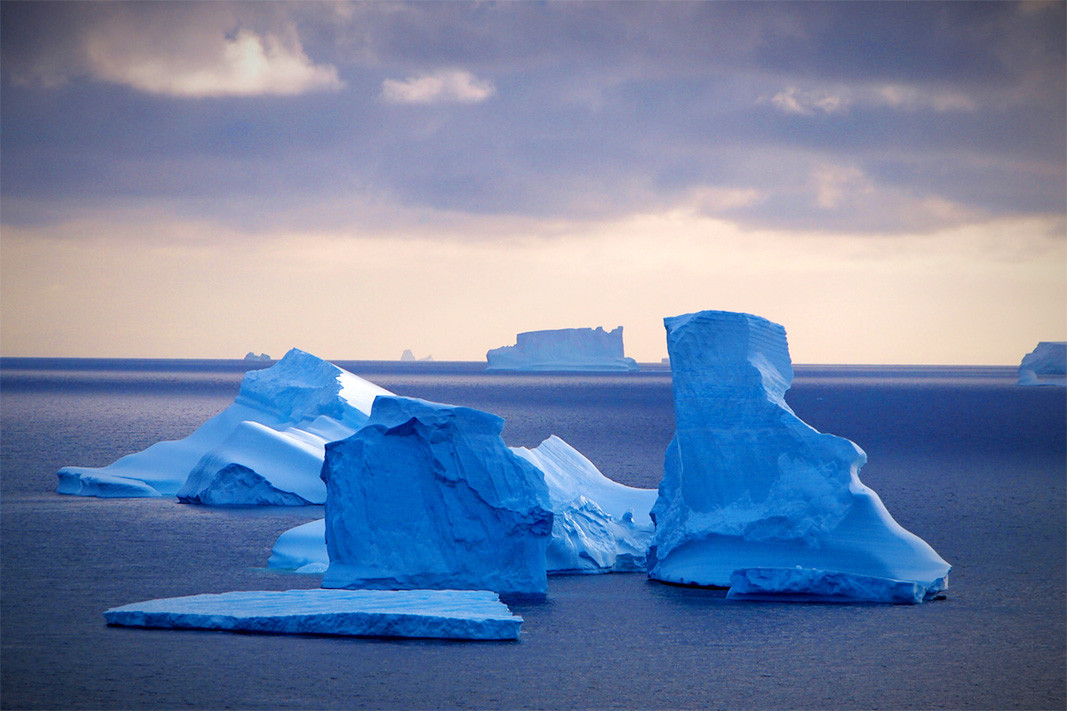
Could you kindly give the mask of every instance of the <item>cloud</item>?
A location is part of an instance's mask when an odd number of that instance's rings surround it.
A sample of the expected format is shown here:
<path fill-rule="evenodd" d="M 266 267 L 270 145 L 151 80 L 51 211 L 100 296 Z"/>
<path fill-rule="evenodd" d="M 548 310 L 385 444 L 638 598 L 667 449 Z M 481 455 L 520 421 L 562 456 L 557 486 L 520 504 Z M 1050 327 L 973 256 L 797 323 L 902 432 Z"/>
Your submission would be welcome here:
<path fill-rule="evenodd" d="M 388 103 L 401 104 L 476 103 L 486 100 L 496 92 L 492 82 L 478 79 L 468 71 L 456 69 L 442 69 L 433 72 L 420 74 L 402 80 L 388 79 L 382 81 L 381 98 Z"/>
<path fill-rule="evenodd" d="M 827 114 L 846 112 L 850 103 L 846 97 L 821 91 L 802 91 L 796 88 L 789 88 L 775 94 L 771 99 L 772 105 L 783 113 L 810 116 L 820 113 Z"/>
<path fill-rule="evenodd" d="M 174 55 L 140 51 L 95 38 L 86 43 L 90 74 L 97 78 L 122 84 L 151 93 L 182 97 L 251 96 L 260 95 L 294 95 L 323 90 L 337 90 L 343 85 L 334 66 L 316 65 L 306 56 L 297 40 L 284 43 L 279 37 L 271 35 L 262 36 L 244 28 L 231 37 L 221 36 L 206 56 Z"/>
<path fill-rule="evenodd" d="M 937 87 L 923 87 L 899 83 L 883 83 L 879 84 L 859 84 L 851 86 L 840 86 L 833 89 L 801 89 L 795 86 L 786 88 L 776 93 L 768 102 L 783 114 L 809 117 L 818 115 L 845 114 L 854 107 L 867 109 L 876 108 L 886 108 L 908 112 L 931 110 L 937 113 L 974 111 L 978 109 L 977 101 L 962 90 Z"/>

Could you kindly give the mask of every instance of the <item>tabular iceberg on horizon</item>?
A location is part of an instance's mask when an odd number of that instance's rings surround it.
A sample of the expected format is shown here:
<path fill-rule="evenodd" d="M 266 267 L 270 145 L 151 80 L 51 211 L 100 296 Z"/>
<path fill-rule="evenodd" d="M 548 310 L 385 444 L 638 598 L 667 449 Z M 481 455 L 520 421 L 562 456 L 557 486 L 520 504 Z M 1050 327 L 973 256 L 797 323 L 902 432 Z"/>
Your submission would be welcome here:
<path fill-rule="evenodd" d="M 1044 341 L 1038 343 L 1034 350 L 1027 354 L 1020 363 L 1018 381 L 1018 385 L 1044 385 L 1067 386 L 1067 342 L 1050 342 Z"/>
<path fill-rule="evenodd" d="M 857 474 L 867 457 L 852 441 L 814 430 L 795 415 L 783 398 L 794 377 L 784 327 L 765 319 L 742 313 L 707 311 L 664 319 L 673 374 L 676 431 L 666 453 L 663 479 L 652 515 L 657 528 L 648 554 L 648 574 L 651 579 L 678 584 L 731 588 L 734 599 L 782 599 L 917 602 L 934 597 L 946 589 L 950 567 L 928 544 L 896 523 L 875 492 L 862 484 Z M 909 600 L 901 591 L 903 584 L 914 583 L 919 592 Z"/>
<path fill-rule="evenodd" d="M 487 370 L 534 371 L 569 370 L 584 371 L 635 371 L 639 369 L 635 360 L 624 355 L 623 336 L 623 326 L 609 332 L 601 328 L 574 328 L 526 332 L 517 334 L 515 345 L 492 349 L 487 352 Z"/>
<path fill-rule="evenodd" d="M 246 372 L 235 402 L 182 440 L 159 442 L 140 452 L 127 455 L 104 468 L 66 467 L 58 471 L 58 493 L 108 497 L 149 497 L 175 495 L 184 502 L 214 505 L 280 505 L 323 504 L 327 490 L 319 477 L 325 443 L 351 435 L 366 422 L 375 396 L 392 393 L 328 362 L 294 348 L 272 367 Z"/>
<path fill-rule="evenodd" d="M 545 553 L 553 521 L 543 474 L 508 448 L 500 437 L 504 421 L 495 415 L 471 409 L 394 396 L 376 397 L 368 423 L 351 437 L 328 444 L 321 474 L 327 485 L 325 535 L 329 564 L 321 583 L 324 588 L 421 589 L 484 589 L 504 595 L 543 598 L 547 593 Z"/>

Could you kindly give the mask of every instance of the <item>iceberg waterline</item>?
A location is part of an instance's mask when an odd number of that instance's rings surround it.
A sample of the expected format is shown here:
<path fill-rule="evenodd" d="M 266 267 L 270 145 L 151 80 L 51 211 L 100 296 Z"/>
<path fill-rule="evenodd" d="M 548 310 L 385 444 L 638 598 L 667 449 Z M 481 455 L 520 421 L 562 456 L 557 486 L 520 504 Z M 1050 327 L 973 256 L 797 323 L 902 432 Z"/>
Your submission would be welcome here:
<path fill-rule="evenodd" d="M 818 432 L 796 417 L 783 398 L 794 377 L 784 327 L 759 317 L 740 313 L 708 311 L 664 319 L 673 374 L 676 432 L 665 456 L 664 474 L 652 514 L 657 527 L 649 552 L 649 577 L 663 582 L 720 587 L 745 586 L 734 595 L 768 597 L 780 594 L 781 599 L 903 601 L 896 583 L 913 583 L 921 588 L 917 601 L 933 598 L 946 588 L 950 567 L 927 543 L 896 524 L 875 492 L 862 484 L 857 475 L 867 456 L 850 440 Z M 764 570 L 734 580 L 736 571 Z"/>

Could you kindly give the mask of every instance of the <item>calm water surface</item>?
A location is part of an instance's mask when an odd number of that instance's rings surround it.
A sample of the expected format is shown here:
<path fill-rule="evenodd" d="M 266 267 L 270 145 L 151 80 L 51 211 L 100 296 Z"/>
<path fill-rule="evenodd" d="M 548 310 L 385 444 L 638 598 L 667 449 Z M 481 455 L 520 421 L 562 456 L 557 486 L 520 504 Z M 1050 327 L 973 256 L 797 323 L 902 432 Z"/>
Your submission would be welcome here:
<path fill-rule="evenodd" d="M 954 567 L 948 599 L 917 607 L 727 603 L 722 592 L 661 586 L 636 575 L 553 577 L 547 604 L 515 606 L 525 620 L 521 642 L 507 643 L 367 640 L 108 628 L 101 617 L 106 608 L 151 598 L 245 589 L 316 587 L 319 577 L 275 573 L 264 566 L 279 533 L 321 515 L 322 507 L 225 510 L 179 505 L 173 499 L 108 500 L 57 496 L 55 471 L 66 464 L 101 466 L 159 440 L 181 438 L 233 401 L 246 364 L 226 361 L 0 361 L 0 584 L 0 705 L 4 708 L 898 708 L 1065 708 L 1065 509 L 1067 391 L 1015 386 L 1013 368 L 800 368 L 787 398 L 800 417 L 819 429 L 853 439 L 871 458 L 861 474 L 901 524 L 928 540 Z M 656 487 L 673 424 L 669 371 L 661 367 L 626 375 L 488 375 L 479 364 L 358 363 L 339 363 L 396 393 L 485 409 L 506 417 L 505 440 L 530 447 L 558 433 L 615 479 L 631 485 Z"/>

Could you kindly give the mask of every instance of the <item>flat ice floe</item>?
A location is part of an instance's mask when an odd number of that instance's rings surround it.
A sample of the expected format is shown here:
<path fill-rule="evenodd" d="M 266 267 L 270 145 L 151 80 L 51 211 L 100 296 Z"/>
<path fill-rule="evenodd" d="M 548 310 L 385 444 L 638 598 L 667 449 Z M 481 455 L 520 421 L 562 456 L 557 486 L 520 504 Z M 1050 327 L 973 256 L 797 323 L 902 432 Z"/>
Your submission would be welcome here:
<path fill-rule="evenodd" d="M 282 591 L 243 591 L 150 600 L 110 609 L 103 613 L 108 624 L 128 627 L 214 630 L 276 634 L 308 634 L 346 636 L 401 637 L 480 640 L 513 640 L 518 638 L 522 618 L 511 613 L 494 592 L 478 590 L 341 590 L 310 589 Z"/>
<path fill-rule="evenodd" d="M 875 492 L 861 483 L 858 473 L 867 455 L 850 440 L 818 432 L 795 415 L 783 398 L 794 377 L 784 328 L 761 317 L 738 313 L 707 311 L 664 319 L 673 374 L 676 432 L 667 450 L 659 496 L 652 512 L 657 527 L 649 552 L 649 577 L 664 582 L 718 587 L 739 586 L 733 596 L 754 595 L 792 599 L 848 598 L 857 601 L 881 601 L 901 583 L 918 585 L 920 591 L 914 603 L 937 596 L 946 588 L 950 566 L 926 542 L 898 525 Z M 760 571 L 737 576 L 737 571 Z M 893 601 L 904 601 L 893 591 Z"/>

